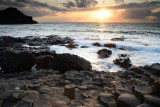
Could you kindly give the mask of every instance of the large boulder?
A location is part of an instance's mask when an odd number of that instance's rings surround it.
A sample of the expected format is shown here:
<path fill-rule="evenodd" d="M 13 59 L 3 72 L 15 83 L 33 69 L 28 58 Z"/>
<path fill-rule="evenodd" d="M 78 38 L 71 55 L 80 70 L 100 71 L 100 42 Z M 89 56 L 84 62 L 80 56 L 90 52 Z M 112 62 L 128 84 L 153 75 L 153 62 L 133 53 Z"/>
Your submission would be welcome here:
<path fill-rule="evenodd" d="M 108 58 L 112 53 L 112 51 L 110 50 L 104 49 L 102 49 L 98 51 L 97 54 L 98 54 L 100 58 Z"/>
<path fill-rule="evenodd" d="M 33 20 L 31 16 L 27 16 L 25 15 L 16 8 L 10 7 L 4 10 L 0 10 L 0 24 L 36 24 L 37 22 Z"/>
<path fill-rule="evenodd" d="M 86 70 L 91 70 L 92 68 L 91 63 L 83 58 L 80 57 L 76 55 L 66 54 L 60 54 L 56 56 L 55 56 L 53 60 L 53 69 L 61 71 L 63 74 L 65 71 L 74 70 L 79 70 L 77 71 Z"/>
<path fill-rule="evenodd" d="M 35 63 L 35 57 L 30 53 L 26 52 L 22 52 L 22 53 L 15 54 L 10 56 L 10 57 L 5 60 L 1 67 L 3 68 L 1 69 L 5 72 L 3 73 L 11 73 L 15 72 L 28 71 L 32 68 Z"/>

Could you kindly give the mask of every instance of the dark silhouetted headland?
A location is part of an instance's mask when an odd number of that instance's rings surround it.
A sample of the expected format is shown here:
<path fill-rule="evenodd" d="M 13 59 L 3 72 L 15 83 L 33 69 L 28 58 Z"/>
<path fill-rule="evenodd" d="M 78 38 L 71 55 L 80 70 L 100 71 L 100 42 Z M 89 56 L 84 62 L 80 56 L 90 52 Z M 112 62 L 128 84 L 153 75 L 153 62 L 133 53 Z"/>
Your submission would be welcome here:
<path fill-rule="evenodd" d="M 16 8 L 12 7 L 10 7 L 4 10 L 0 10 L 0 24 L 37 24 L 37 21 L 34 21 L 31 16 L 27 16 L 25 15 Z"/>

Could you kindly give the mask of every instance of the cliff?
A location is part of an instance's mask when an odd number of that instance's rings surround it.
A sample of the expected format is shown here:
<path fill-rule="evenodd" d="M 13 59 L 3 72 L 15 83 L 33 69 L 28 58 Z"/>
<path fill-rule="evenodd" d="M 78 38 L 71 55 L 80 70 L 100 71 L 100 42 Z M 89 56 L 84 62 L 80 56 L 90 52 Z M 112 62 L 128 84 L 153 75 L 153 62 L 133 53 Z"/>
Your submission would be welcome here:
<path fill-rule="evenodd" d="M 37 22 L 33 20 L 31 16 L 27 16 L 25 15 L 16 8 L 12 7 L 10 7 L 4 10 L 0 10 L 0 24 L 37 24 Z"/>

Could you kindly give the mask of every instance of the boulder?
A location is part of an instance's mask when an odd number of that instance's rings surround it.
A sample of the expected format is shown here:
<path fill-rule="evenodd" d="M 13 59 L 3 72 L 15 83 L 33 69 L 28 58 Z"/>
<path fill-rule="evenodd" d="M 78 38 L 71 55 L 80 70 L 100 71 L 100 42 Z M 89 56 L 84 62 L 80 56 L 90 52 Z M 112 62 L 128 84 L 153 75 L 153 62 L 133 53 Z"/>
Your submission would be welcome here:
<path fill-rule="evenodd" d="M 131 67 L 132 63 L 131 65 L 131 61 L 127 54 L 121 54 L 118 56 L 120 57 L 112 61 L 117 65 L 118 65 L 123 68 L 127 68 Z"/>
<path fill-rule="evenodd" d="M 110 50 L 104 49 L 102 49 L 98 51 L 97 54 L 98 54 L 100 58 L 108 58 L 112 53 L 112 51 Z"/>
<path fill-rule="evenodd" d="M 76 55 L 66 54 L 60 54 L 56 56 L 55 56 L 53 60 L 53 69 L 61 71 L 63 73 L 70 70 L 79 70 L 77 71 L 86 70 L 91 70 L 92 68 L 91 63 L 83 58 L 80 57 Z"/>
<path fill-rule="evenodd" d="M 39 56 L 36 60 L 35 62 L 36 66 L 36 68 L 41 69 L 50 69 L 52 65 L 53 61 L 53 56 L 49 55 L 42 55 L 44 56 Z"/>
<path fill-rule="evenodd" d="M 130 94 L 121 94 L 118 98 L 118 107 L 135 107 L 140 104 L 140 100 L 135 97 L 134 95 Z"/>
<path fill-rule="evenodd" d="M 27 16 L 25 15 L 16 8 L 12 7 L 10 7 L 4 10 L 0 10 L 0 24 L 37 24 L 37 22 L 33 20 L 31 16 Z"/>
<path fill-rule="evenodd" d="M 92 46 L 96 46 L 100 47 L 102 45 L 100 43 L 96 42 L 92 44 L 94 45 Z"/>
<path fill-rule="evenodd" d="M 30 70 L 33 66 L 35 63 L 35 57 L 30 53 L 26 52 L 22 52 L 22 53 L 15 54 L 11 56 L 7 59 L 5 60 L 2 66 L 1 66 L 3 71 L 5 72 L 3 73 L 8 73 L 19 72 L 26 71 L 30 71 Z"/>
<path fill-rule="evenodd" d="M 153 75 L 157 75 L 160 76 L 160 64 L 158 63 L 154 63 L 156 64 L 152 64 L 151 67 L 151 72 Z"/>
<path fill-rule="evenodd" d="M 104 44 L 104 47 L 112 48 L 116 48 L 116 45 L 111 43 L 109 44 Z"/>

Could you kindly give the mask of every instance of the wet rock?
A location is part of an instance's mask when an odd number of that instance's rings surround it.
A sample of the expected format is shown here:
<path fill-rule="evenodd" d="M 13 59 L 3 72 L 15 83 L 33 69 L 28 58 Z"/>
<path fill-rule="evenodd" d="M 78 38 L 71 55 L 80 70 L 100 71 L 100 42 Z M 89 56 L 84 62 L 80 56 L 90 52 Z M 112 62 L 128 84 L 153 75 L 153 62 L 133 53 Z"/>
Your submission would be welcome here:
<path fill-rule="evenodd" d="M 116 97 L 117 96 L 120 96 L 122 94 L 132 94 L 132 91 L 128 89 L 122 88 L 117 88 L 115 92 Z"/>
<path fill-rule="evenodd" d="M 38 90 L 40 94 L 48 94 L 50 89 L 49 88 L 47 85 L 43 85 L 45 86 L 41 86 Z"/>
<path fill-rule="evenodd" d="M 75 85 L 71 84 L 67 85 L 65 85 L 64 92 L 64 96 L 66 96 L 71 99 L 75 99 Z"/>
<path fill-rule="evenodd" d="M 116 48 L 116 45 L 111 43 L 109 44 L 104 44 L 104 47 L 112 48 Z"/>
<path fill-rule="evenodd" d="M 100 58 L 108 58 L 112 53 L 112 51 L 110 50 L 104 49 L 102 49 L 98 51 L 97 54 L 98 54 Z"/>
<path fill-rule="evenodd" d="M 11 56 L 6 60 L 2 66 L 1 66 L 3 71 L 5 72 L 3 73 L 8 73 L 19 72 L 26 71 L 30 71 L 30 70 L 35 63 L 35 57 L 31 54 L 27 52 L 21 52 L 23 53 L 16 54 L 12 56 Z"/>
<path fill-rule="evenodd" d="M 134 95 L 130 94 L 121 94 L 118 98 L 118 107 L 135 107 L 140 104 L 140 100 L 137 99 Z"/>
<path fill-rule="evenodd" d="M 38 101 L 34 103 L 33 106 L 34 107 L 52 107 L 51 103 L 48 101 Z"/>
<path fill-rule="evenodd" d="M 19 102 L 14 106 L 17 107 L 32 107 L 32 103 L 28 102 L 21 101 Z"/>
<path fill-rule="evenodd" d="M 120 38 L 112 38 L 111 41 L 123 41 L 127 38 L 122 37 Z"/>
<path fill-rule="evenodd" d="M 119 58 L 112 61 L 117 65 L 118 65 L 123 68 L 127 68 L 131 67 L 132 63 L 131 65 L 131 60 L 129 58 L 127 54 L 123 54 L 119 55 Z"/>
<path fill-rule="evenodd" d="M 149 104 L 159 107 L 160 105 L 160 96 L 158 96 L 151 94 L 146 94 L 145 96 L 144 94 L 145 101 Z"/>
<path fill-rule="evenodd" d="M 147 104 L 143 103 L 145 104 L 141 104 L 135 107 L 155 107 L 149 104 Z"/>
<path fill-rule="evenodd" d="M 134 86 L 133 89 L 134 92 L 141 95 L 152 93 L 153 93 L 152 88 L 149 86 Z"/>
<path fill-rule="evenodd" d="M 72 49 L 73 48 L 78 48 L 78 45 L 76 44 L 69 44 L 65 47 Z"/>
<path fill-rule="evenodd" d="M 99 97 L 98 95 L 98 101 L 99 101 L 103 104 L 108 107 L 116 107 L 117 104 L 115 99 L 114 98 L 112 94 L 103 93 L 100 93 Z"/>
<path fill-rule="evenodd" d="M 92 46 L 96 46 L 100 47 L 101 45 L 101 44 L 97 42 L 92 44 L 94 45 Z"/>
<path fill-rule="evenodd" d="M 151 67 L 151 73 L 154 75 L 158 75 L 159 77 L 160 73 L 160 64 L 158 63 L 154 63 L 156 64 L 152 64 Z"/>
<path fill-rule="evenodd" d="M 42 55 L 44 56 L 39 56 L 36 60 L 35 62 L 36 66 L 36 68 L 41 69 L 50 69 L 52 65 L 53 60 L 53 56 L 49 55 Z"/>
<path fill-rule="evenodd" d="M 65 71 L 74 70 L 79 70 L 77 71 L 84 70 L 91 70 L 92 68 L 91 63 L 88 61 L 76 55 L 66 54 L 60 54 L 56 56 L 55 56 L 53 60 L 53 68 L 56 70 L 58 70 L 62 72 L 63 74 Z"/>
<path fill-rule="evenodd" d="M 81 46 L 81 48 L 89 48 L 89 46 Z"/>

